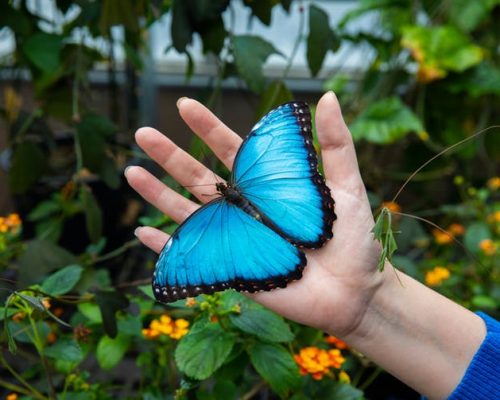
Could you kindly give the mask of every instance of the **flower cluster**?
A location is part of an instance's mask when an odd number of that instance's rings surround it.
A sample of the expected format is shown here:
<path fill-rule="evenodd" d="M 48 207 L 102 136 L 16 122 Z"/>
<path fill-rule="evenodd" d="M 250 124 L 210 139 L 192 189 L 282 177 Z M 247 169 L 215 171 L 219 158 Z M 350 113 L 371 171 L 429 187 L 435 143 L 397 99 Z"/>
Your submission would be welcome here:
<path fill-rule="evenodd" d="M 484 254 L 488 256 L 492 256 L 497 252 L 498 246 L 493 240 L 489 239 L 484 239 L 479 243 L 479 247 L 483 253 Z"/>
<path fill-rule="evenodd" d="M 437 286 L 441 285 L 443 281 L 447 280 L 450 276 L 451 275 L 449 269 L 446 268 L 441 266 L 436 266 L 435 268 L 431 270 L 426 272 L 425 277 L 425 281 L 427 285 L 432 286 Z"/>
<path fill-rule="evenodd" d="M 345 361 L 345 359 L 339 349 L 333 349 L 327 350 L 312 346 L 300 349 L 299 354 L 294 355 L 294 359 L 299 366 L 301 375 L 305 375 L 310 374 L 314 380 L 321 380 L 325 374 L 329 373 L 331 368 L 339 369 Z"/>
<path fill-rule="evenodd" d="M 170 316 L 166 315 L 162 315 L 159 319 L 155 319 L 150 323 L 148 328 L 142 329 L 142 335 L 148 339 L 156 339 L 162 335 L 169 336 L 170 338 L 178 340 L 188 333 L 189 322 L 183 319 L 179 319 L 173 320 Z"/>
<path fill-rule="evenodd" d="M 433 229 L 432 233 L 437 244 L 444 245 L 453 243 L 454 238 L 458 236 L 462 236 L 465 232 L 465 228 L 461 225 L 456 223 L 452 223 L 444 232 L 438 229 Z"/>
<path fill-rule="evenodd" d="M 16 213 L 12 213 L 5 217 L 0 217 L 0 233 L 12 233 L 14 234 L 18 232 L 21 224 L 21 220 L 18 214 Z"/>

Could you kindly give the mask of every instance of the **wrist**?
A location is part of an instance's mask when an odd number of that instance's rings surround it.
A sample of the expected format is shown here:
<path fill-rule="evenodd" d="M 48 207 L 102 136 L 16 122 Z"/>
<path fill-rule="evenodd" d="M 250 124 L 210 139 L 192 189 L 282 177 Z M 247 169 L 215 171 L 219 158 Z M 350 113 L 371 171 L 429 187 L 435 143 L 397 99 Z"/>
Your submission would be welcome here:
<path fill-rule="evenodd" d="M 480 317 L 441 295 L 401 272 L 395 270 L 387 263 L 382 276 L 382 282 L 374 294 L 359 325 L 343 339 L 370 359 L 420 393 L 430 398 L 446 398 L 459 383 L 471 360 L 485 336 L 485 326 Z"/>

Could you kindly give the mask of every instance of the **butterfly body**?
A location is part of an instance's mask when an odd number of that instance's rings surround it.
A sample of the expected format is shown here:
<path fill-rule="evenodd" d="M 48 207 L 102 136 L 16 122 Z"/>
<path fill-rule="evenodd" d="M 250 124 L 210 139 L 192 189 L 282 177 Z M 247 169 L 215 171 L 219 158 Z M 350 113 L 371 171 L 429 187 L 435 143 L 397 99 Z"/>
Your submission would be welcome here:
<path fill-rule="evenodd" d="M 231 288 L 252 292 L 286 286 L 289 282 L 300 278 L 307 261 L 301 248 L 319 248 L 332 237 L 332 227 L 335 216 L 330 191 L 317 169 L 318 164 L 312 141 L 310 114 L 307 105 L 301 102 L 285 104 L 273 110 L 257 123 L 241 146 L 235 158 L 231 179 L 228 183 L 216 183 L 216 188 L 221 196 L 205 205 L 189 217 L 173 234 L 162 251 L 156 266 L 153 281 L 153 292 L 158 300 L 168 302 L 187 297 Z"/>

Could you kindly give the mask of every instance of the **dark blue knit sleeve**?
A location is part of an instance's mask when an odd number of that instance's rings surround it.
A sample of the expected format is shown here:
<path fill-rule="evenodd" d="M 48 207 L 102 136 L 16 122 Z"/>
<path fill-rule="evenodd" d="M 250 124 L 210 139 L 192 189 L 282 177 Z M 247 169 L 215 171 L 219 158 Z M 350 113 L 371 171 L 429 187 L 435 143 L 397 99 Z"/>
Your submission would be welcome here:
<path fill-rule="evenodd" d="M 468 367 L 462 380 L 450 396 L 448 400 L 487 400 L 500 399 L 500 322 L 483 313 L 477 313 L 485 322 L 487 330 L 486 336 Z"/>

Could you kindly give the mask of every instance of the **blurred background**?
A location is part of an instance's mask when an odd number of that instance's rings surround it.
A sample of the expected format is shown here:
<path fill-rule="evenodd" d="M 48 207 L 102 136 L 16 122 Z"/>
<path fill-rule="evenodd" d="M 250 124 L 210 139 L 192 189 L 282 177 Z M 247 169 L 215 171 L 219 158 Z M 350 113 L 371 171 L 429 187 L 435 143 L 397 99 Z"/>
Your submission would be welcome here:
<path fill-rule="evenodd" d="M 335 90 L 356 143 L 359 163 L 375 215 L 383 205 L 391 210 L 399 249 L 393 261 L 399 268 L 469 308 L 500 316 L 500 212 L 499 129 L 492 126 L 500 124 L 500 1 L 360 0 L 345 1 L 239 0 L 78 0 L 12 0 L 0 2 L 0 295 L 4 304 L 0 311 L 3 328 L 0 384 L 7 398 L 162 398 L 270 398 L 413 399 L 419 396 L 371 364 L 360 354 L 314 330 L 294 324 L 259 308 L 268 326 L 280 327 L 285 334 L 272 336 L 241 328 L 234 317 L 220 325 L 234 334 L 215 361 L 196 360 L 206 367 L 201 375 L 191 370 L 181 346 L 187 347 L 195 325 L 204 318 L 227 319 L 236 304 L 247 304 L 249 311 L 257 307 L 235 294 L 215 295 L 168 307 L 153 303 L 149 285 L 156 256 L 132 237 L 137 225 L 151 225 L 172 232 L 176 224 L 144 203 L 125 183 L 122 172 L 129 165 L 143 165 L 187 196 L 188 192 L 166 177 L 134 144 L 133 133 L 144 124 L 158 129 L 223 176 L 229 174 L 181 122 L 174 102 L 183 95 L 201 100 L 232 129 L 244 137 L 258 119 L 275 106 L 294 99 L 307 101 L 312 109 L 324 91 Z M 264 353 L 288 367 L 268 372 L 248 349 L 257 341 L 267 349 Z M 337 359 L 315 368 L 306 363 L 302 348 L 316 361 L 323 350 L 338 350 Z M 396 192 L 420 165 L 449 147 L 446 152 L 418 173 L 395 199 Z"/>

